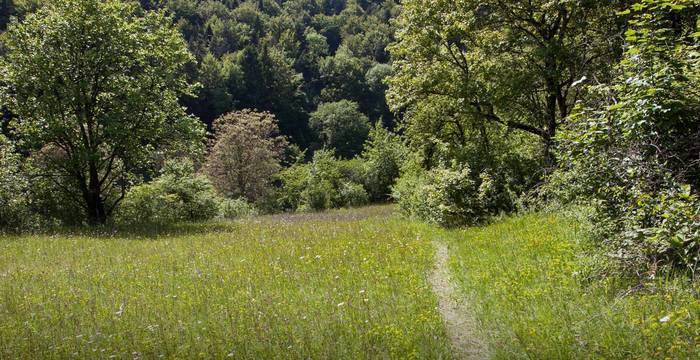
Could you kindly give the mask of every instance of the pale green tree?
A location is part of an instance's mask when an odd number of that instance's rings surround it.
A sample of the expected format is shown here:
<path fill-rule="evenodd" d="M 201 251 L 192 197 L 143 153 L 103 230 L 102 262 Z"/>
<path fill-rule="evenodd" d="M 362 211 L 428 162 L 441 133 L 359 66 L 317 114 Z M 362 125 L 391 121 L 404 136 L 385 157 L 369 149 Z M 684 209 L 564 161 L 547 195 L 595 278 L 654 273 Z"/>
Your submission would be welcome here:
<path fill-rule="evenodd" d="M 397 111 L 423 106 L 427 103 L 446 102 L 462 116 L 475 120 L 478 128 L 490 123 L 531 134 L 542 140 L 544 157 L 552 163 L 551 148 L 556 131 L 581 95 L 582 83 L 606 78 L 608 69 L 619 51 L 620 27 L 616 11 L 623 1 L 613 0 L 407 0 L 398 21 L 397 41 L 391 48 L 396 74 L 392 79 L 389 94 L 390 105 Z"/>

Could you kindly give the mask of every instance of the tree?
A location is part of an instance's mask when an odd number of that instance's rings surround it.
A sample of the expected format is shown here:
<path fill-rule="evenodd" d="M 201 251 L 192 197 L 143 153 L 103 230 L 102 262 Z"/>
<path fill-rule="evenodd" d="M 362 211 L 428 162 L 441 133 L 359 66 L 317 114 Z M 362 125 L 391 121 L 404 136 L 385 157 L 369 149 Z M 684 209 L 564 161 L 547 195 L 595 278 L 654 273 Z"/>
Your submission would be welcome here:
<path fill-rule="evenodd" d="M 378 122 L 370 132 L 368 139 L 364 146 L 362 157 L 365 168 L 365 185 L 373 200 L 378 201 L 385 201 L 390 197 L 391 189 L 395 184 L 400 175 L 402 166 L 408 155 L 407 149 L 401 138 L 387 130 Z"/>
<path fill-rule="evenodd" d="M 370 116 L 373 119 L 380 119 L 389 126 L 394 126 L 394 117 L 387 104 L 385 94 L 387 90 L 386 80 L 395 73 L 391 65 L 378 63 L 369 69 L 365 75 L 365 80 L 367 84 L 371 97 L 370 97 L 373 103 L 371 107 Z"/>
<path fill-rule="evenodd" d="M 321 78 L 325 86 L 321 93 L 321 99 L 326 102 L 339 101 L 345 99 L 351 100 L 361 104 L 363 103 L 368 92 L 364 77 L 366 72 L 365 66 L 362 60 L 354 57 L 346 53 L 339 53 L 334 56 L 330 56 L 323 59 L 320 64 L 320 70 Z"/>
<path fill-rule="evenodd" d="M 29 150 L 40 150 L 48 165 L 45 176 L 51 178 L 66 194 L 80 202 L 91 224 L 104 223 L 125 195 L 131 175 L 146 166 L 156 152 L 166 149 L 188 152 L 194 149 L 203 136 L 203 128 L 196 119 L 186 116 L 178 101 L 179 96 L 192 93 L 192 87 L 187 81 L 182 69 L 193 60 L 183 40 L 172 24 L 172 20 L 160 12 L 143 12 L 137 3 L 114 0 L 57 0 L 49 3 L 20 23 L 15 22 L 10 25 L 6 40 L 7 54 L 0 67 L 3 75 L 2 98 L 4 103 L 17 117 L 11 125 Z"/>
<path fill-rule="evenodd" d="M 694 272 L 700 262 L 700 172 L 697 167 L 700 162 L 700 92 L 699 23 L 700 8 L 695 0 L 641 0 L 623 13 L 630 16 L 630 25 L 625 34 L 627 43 L 623 59 L 616 67 L 617 76 L 610 83 L 591 86 L 590 94 L 576 109 L 559 135 L 559 157 L 563 160 L 559 172 L 551 175 L 550 184 L 562 199 L 591 205 L 596 225 L 595 238 L 626 267 L 633 272 L 653 274 L 658 265 L 681 266 Z"/>
<path fill-rule="evenodd" d="M 304 97 L 301 89 L 303 77 L 295 72 L 292 66 L 280 51 L 274 48 L 264 47 L 260 49 L 250 46 L 241 51 L 239 63 L 243 74 L 243 89 L 239 89 L 238 93 L 240 102 L 240 108 L 258 109 L 262 111 L 269 111 L 276 114 L 282 132 L 286 135 L 303 144 L 308 133 L 306 126 L 306 114 L 304 110 Z"/>
<path fill-rule="evenodd" d="M 396 111 L 414 107 L 421 103 L 449 100 L 462 116 L 473 118 L 482 123 L 493 123 L 537 136 L 542 142 L 544 155 L 550 165 L 555 162 L 550 152 L 558 127 L 568 115 L 581 94 L 578 84 L 587 79 L 605 79 L 612 59 L 616 59 L 620 27 L 615 12 L 622 0 L 516 0 L 460 0 L 454 1 L 410 0 L 405 2 L 398 23 L 400 30 L 397 35 L 398 42 L 390 48 L 397 74 L 393 77 L 389 94 L 390 103 Z"/>
<path fill-rule="evenodd" d="M 321 104 L 315 112 L 311 114 L 310 125 L 313 130 L 315 130 L 319 139 L 324 146 L 335 150 L 338 155 L 345 158 L 351 158 L 361 152 L 363 144 L 370 130 L 370 125 L 367 116 L 360 112 L 357 103 L 346 100 L 341 101 Z"/>
<path fill-rule="evenodd" d="M 251 202 L 256 202 L 264 198 L 271 186 L 274 177 L 281 169 L 281 160 L 287 146 L 287 139 L 280 135 L 276 119 L 272 114 L 265 112 L 257 112 L 250 110 L 244 110 L 226 114 L 215 121 L 214 126 L 216 133 L 210 153 L 205 166 L 205 171 L 219 192 L 230 198 L 244 197 Z"/>
<path fill-rule="evenodd" d="M 0 134 L 0 233 L 6 230 L 15 231 L 20 229 L 30 221 L 28 209 L 28 202 L 26 194 L 29 186 L 28 179 L 22 168 L 21 157 L 15 151 L 14 144 L 8 139 L 4 135 Z"/>

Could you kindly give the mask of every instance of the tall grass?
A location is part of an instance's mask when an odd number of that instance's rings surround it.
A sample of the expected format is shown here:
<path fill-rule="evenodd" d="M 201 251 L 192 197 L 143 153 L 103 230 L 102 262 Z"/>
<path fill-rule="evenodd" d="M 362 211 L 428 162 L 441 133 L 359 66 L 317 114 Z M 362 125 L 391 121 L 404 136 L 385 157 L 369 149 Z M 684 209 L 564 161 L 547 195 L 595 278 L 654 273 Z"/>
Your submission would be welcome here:
<path fill-rule="evenodd" d="M 135 231 L 105 235 L 72 235 L 9 237 L 0 238 L 0 358 L 262 358 L 266 359 L 309 358 L 450 358 L 449 349 L 436 305 L 425 276 L 431 270 L 433 250 L 428 238 L 416 237 L 416 225 L 384 216 L 363 220 L 362 211 L 375 215 L 384 212 L 369 208 L 355 213 L 337 213 L 337 217 L 264 218 L 235 223 L 190 226 L 168 234 Z"/>
<path fill-rule="evenodd" d="M 572 359 L 576 358 L 615 359 L 700 359 L 700 301 L 698 297 L 698 284 L 692 284 L 684 276 L 657 279 L 643 289 L 631 290 L 631 283 L 612 278 L 591 282 L 585 277 L 588 260 L 580 255 L 586 253 L 584 236 L 575 223 L 550 215 L 531 215 L 506 220 L 490 226 L 459 231 L 443 231 L 438 234 L 449 246 L 452 252 L 451 267 L 461 288 L 470 301 L 495 358 L 506 359 Z"/>

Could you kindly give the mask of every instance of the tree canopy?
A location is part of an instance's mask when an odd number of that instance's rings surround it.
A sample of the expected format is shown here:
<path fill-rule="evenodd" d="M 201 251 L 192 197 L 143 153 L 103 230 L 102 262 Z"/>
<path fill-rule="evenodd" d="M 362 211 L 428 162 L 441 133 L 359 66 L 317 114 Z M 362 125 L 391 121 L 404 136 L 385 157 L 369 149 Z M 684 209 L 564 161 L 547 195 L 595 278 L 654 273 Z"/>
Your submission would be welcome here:
<path fill-rule="evenodd" d="M 137 4 L 114 1 L 86 0 L 58 0 L 46 5 L 20 22 L 11 23 L 5 39 L 6 54 L 0 66 L 3 75 L 2 88 L 3 102 L 15 116 L 12 127 L 26 149 L 31 150 L 37 160 L 47 159 L 43 176 L 49 178 L 69 195 L 92 223 L 104 222 L 126 193 L 133 171 L 143 168 L 160 151 L 185 151 L 179 140 L 187 138 L 186 146 L 195 146 L 204 133 L 196 118 L 187 117 L 178 98 L 194 91 L 183 70 L 193 60 L 181 36 L 173 26 L 171 19 L 162 12 L 143 13 Z"/>
<path fill-rule="evenodd" d="M 487 131 L 488 124 L 494 124 L 534 135 L 541 140 L 545 157 L 552 163 L 552 141 L 560 124 L 570 113 L 574 104 L 581 98 L 581 83 L 589 79 L 606 78 L 607 66 L 619 50 L 620 30 L 616 13 L 622 2 L 613 0 L 537 1 L 465 0 L 449 1 L 410 0 L 405 2 L 398 23 L 397 43 L 390 47 L 397 73 L 391 80 L 390 103 L 395 110 L 416 110 L 434 103 L 436 107 L 447 109 L 458 124 L 457 133 L 466 134 L 470 126 Z"/>

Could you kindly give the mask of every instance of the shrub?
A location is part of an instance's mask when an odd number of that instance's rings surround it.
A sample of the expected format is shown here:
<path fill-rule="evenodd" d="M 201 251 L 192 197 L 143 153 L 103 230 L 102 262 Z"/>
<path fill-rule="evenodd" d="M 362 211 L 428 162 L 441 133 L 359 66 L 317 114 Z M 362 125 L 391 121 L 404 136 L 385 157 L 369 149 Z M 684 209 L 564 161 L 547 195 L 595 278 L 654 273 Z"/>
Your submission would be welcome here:
<path fill-rule="evenodd" d="M 232 220 L 242 218 L 254 216 L 258 215 L 257 209 L 251 204 L 244 199 L 240 198 L 238 199 L 225 199 L 221 201 L 220 209 L 221 215 L 224 219 Z"/>
<path fill-rule="evenodd" d="M 307 164 L 296 164 L 285 170 L 280 174 L 281 186 L 277 193 L 279 207 L 284 210 L 299 211 L 320 211 L 325 209 L 364 205 L 368 202 L 368 196 L 366 191 L 360 183 L 364 177 L 364 166 L 361 160 L 357 159 L 351 160 L 337 160 L 332 152 L 327 150 L 320 150 L 315 153 L 311 162 Z"/>
<path fill-rule="evenodd" d="M 696 35 L 690 35 L 699 29 L 694 20 L 685 25 L 675 20 L 694 13 L 690 1 L 680 1 L 672 8 L 662 1 L 646 0 L 633 6 L 628 40 L 630 45 L 616 69 L 617 77 L 612 83 L 589 87 L 587 100 L 581 103 L 559 135 L 559 155 L 563 168 L 549 178 L 549 188 L 558 188 L 557 195 L 561 201 L 582 203 L 594 209 L 590 219 L 595 225 L 594 239 L 627 273 L 653 277 L 660 267 L 681 267 L 696 272 L 700 242 L 700 178 L 698 174 L 700 134 L 700 97 L 695 90 L 700 84 L 700 62 Z"/>
<path fill-rule="evenodd" d="M 313 176 L 308 179 L 305 187 L 301 194 L 301 202 L 298 211 L 321 211 L 333 207 L 334 199 L 338 197 L 337 190 L 329 180 L 317 176 Z"/>
<path fill-rule="evenodd" d="M 477 192 L 478 187 L 472 179 L 469 167 L 464 167 L 451 169 L 442 167 L 436 168 L 429 171 L 421 171 L 411 174 L 406 178 L 401 179 L 397 185 L 395 193 L 402 210 L 408 214 L 429 222 L 448 227 L 467 225 L 474 223 L 478 220 Z"/>
<path fill-rule="evenodd" d="M 342 182 L 339 189 L 339 198 L 340 204 L 345 207 L 356 207 L 366 205 L 369 203 L 369 196 L 367 192 L 364 187 L 360 184 L 351 182 Z"/>
<path fill-rule="evenodd" d="M 401 168 L 404 161 L 408 154 L 407 148 L 398 136 L 392 133 L 378 123 L 370 132 L 368 140 L 365 144 L 362 156 L 364 167 L 364 183 L 373 201 L 385 201 L 389 199 L 391 195 L 391 189 L 395 184 L 400 175 Z"/>
<path fill-rule="evenodd" d="M 30 225 L 31 219 L 27 197 L 27 191 L 29 184 L 28 178 L 22 169 L 22 165 L 20 157 L 15 151 L 14 145 L 4 136 L 0 133 L 0 232 L 10 231 L 15 232 L 23 229 Z"/>
<path fill-rule="evenodd" d="M 166 223 L 180 221 L 200 221 L 213 219 L 219 215 L 221 199 L 217 196 L 214 188 L 210 181 L 204 176 L 195 174 L 193 164 L 188 160 L 171 160 L 166 163 L 160 177 L 150 183 L 137 186 L 131 189 L 120 206 L 117 217 L 117 222 L 129 224 L 134 223 Z"/>
<path fill-rule="evenodd" d="M 280 186 L 276 190 L 275 194 L 277 211 L 296 211 L 300 206 L 302 202 L 301 195 L 305 188 L 308 180 L 310 164 L 297 163 L 281 171 L 279 175 Z"/>
<path fill-rule="evenodd" d="M 467 165 L 454 164 L 450 167 L 441 166 L 428 170 L 423 170 L 416 161 L 412 161 L 404 167 L 402 175 L 393 189 L 393 197 L 398 201 L 400 209 L 405 214 L 432 223 L 447 227 L 454 227 L 477 224 L 498 213 L 511 210 L 514 202 L 506 187 L 495 181 L 488 173 L 474 174 Z"/>

